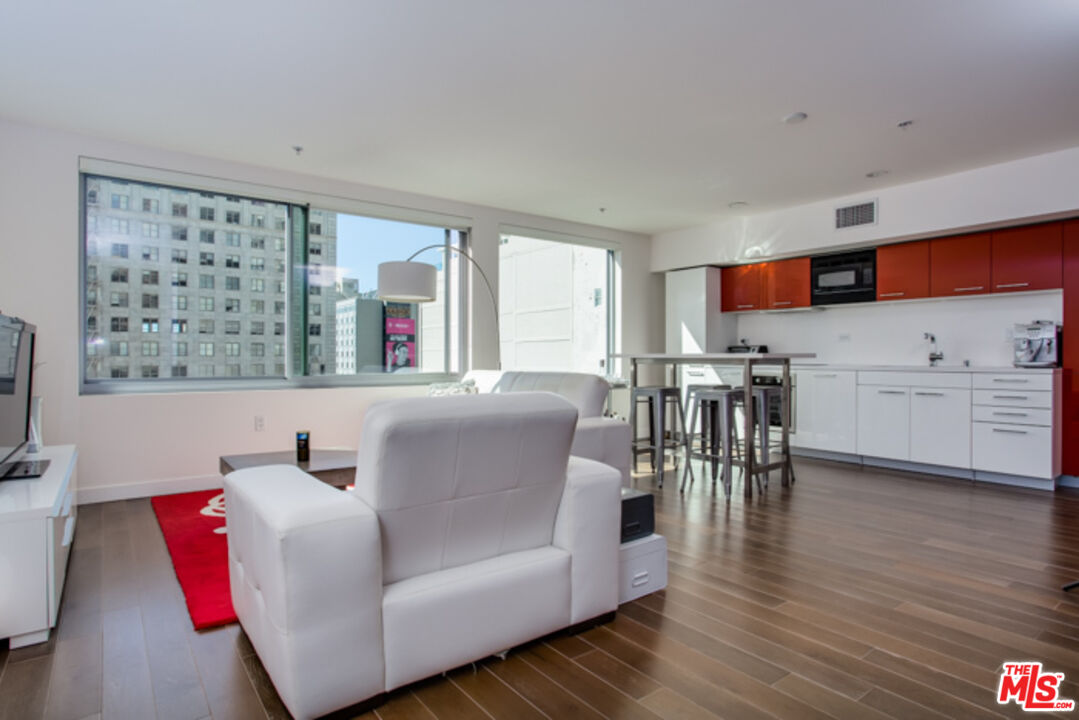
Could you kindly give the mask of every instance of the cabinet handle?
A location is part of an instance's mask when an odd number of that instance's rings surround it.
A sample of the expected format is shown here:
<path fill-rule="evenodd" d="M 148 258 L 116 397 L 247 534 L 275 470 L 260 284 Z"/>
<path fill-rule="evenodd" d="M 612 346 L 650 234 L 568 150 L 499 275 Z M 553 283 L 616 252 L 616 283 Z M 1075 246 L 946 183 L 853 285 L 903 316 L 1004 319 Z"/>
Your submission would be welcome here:
<path fill-rule="evenodd" d="M 754 305 L 752 304 L 742 304 L 737 306 L 738 309 L 750 309 L 754 307 Z"/>
<path fill-rule="evenodd" d="M 1030 396 L 1008 395 L 993 395 L 992 397 L 995 399 L 1021 400 L 1028 400 Z"/>
<path fill-rule="evenodd" d="M 894 390 L 878 390 L 878 394 L 899 395 L 906 395 L 906 391 Z"/>
<path fill-rule="evenodd" d="M 1030 381 L 1025 378 L 993 378 L 992 381 L 999 383 L 1027 383 Z"/>
<path fill-rule="evenodd" d="M 1028 417 L 1028 413 L 1022 412 L 1006 412 L 994 411 L 992 414 L 995 416 L 1020 417 Z"/>
<path fill-rule="evenodd" d="M 985 286 L 972 286 L 968 287 L 954 288 L 953 292 L 965 292 L 983 290 Z"/>
<path fill-rule="evenodd" d="M 944 397 L 945 394 L 941 392 L 924 392 L 919 391 L 915 392 L 915 396 L 925 396 L 940 397 Z"/>
<path fill-rule="evenodd" d="M 830 374 L 817 374 L 813 375 L 813 377 L 820 378 L 836 378 L 838 374 L 832 373 L 828 373 Z"/>
<path fill-rule="evenodd" d="M 999 289 L 1004 288 L 1011 288 L 1028 287 L 1030 282 L 1021 282 L 1019 283 L 1014 283 L 998 284 L 995 286 Z"/>
<path fill-rule="evenodd" d="M 649 582 L 650 576 L 649 571 L 642 571 L 635 574 L 632 579 L 632 587 L 638 587 L 644 585 Z"/>
<path fill-rule="evenodd" d="M 992 428 L 993 432 L 1001 433 L 1014 434 L 1021 434 L 1023 435 L 1028 434 L 1027 431 L 1022 430 L 1018 430 L 998 428 Z"/>
<path fill-rule="evenodd" d="M 782 306 L 791 305 L 793 301 L 777 301 L 773 303 L 773 305 L 778 306 Z"/>
<path fill-rule="evenodd" d="M 892 292 L 888 293 L 880 293 L 879 296 L 880 298 L 895 297 L 900 297 L 905 295 L 905 292 Z"/>

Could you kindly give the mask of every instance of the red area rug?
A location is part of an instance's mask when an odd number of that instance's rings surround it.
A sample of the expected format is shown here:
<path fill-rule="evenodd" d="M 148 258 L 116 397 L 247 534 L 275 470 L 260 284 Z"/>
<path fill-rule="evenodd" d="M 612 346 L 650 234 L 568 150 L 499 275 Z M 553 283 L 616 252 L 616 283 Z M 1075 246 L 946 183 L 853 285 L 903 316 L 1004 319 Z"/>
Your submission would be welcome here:
<path fill-rule="evenodd" d="M 153 497 L 151 502 L 164 536 L 195 629 L 203 629 L 235 622 L 237 618 L 231 602 L 227 560 L 227 539 L 225 533 L 224 495 L 222 489 Z"/>

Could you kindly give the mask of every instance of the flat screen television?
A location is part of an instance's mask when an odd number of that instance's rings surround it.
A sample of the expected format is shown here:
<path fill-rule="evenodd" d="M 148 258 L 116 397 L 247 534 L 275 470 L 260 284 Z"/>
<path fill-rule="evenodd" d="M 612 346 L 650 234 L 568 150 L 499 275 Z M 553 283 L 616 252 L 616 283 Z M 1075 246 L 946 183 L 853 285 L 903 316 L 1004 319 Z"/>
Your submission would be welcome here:
<path fill-rule="evenodd" d="M 33 477 L 42 474 L 47 461 L 23 461 L 30 438 L 30 408 L 36 327 L 16 318 L 0 315 L 0 480 Z"/>

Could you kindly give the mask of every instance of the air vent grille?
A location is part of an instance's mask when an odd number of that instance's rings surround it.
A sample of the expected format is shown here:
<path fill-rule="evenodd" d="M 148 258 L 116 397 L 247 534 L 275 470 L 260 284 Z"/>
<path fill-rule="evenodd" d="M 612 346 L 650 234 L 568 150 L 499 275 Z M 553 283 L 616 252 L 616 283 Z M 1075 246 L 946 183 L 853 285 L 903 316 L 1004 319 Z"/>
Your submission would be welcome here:
<path fill-rule="evenodd" d="M 875 200 L 873 201 L 859 204 L 836 208 L 835 225 L 836 229 L 841 229 L 865 225 L 871 225 L 876 223 L 877 213 L 877 204 Z"/>

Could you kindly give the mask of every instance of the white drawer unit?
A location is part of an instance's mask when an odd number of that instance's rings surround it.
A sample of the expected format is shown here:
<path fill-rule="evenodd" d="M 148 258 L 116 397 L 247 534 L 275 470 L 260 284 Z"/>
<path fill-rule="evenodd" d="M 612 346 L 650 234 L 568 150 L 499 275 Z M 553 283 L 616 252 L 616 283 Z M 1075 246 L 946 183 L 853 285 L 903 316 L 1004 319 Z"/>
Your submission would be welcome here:
<path fill-rule="evenodd" d="M 980 374 L 975 377 L 973 401 L 973 421 L 972 455 L 975 472 L 1054 480 L 1060 473 L 1061 404 L 1060 400 L 1059 371 L 1048 373 L 1002 374 Z"/>
<path fill-rule="evenodd" d="M 1029 373 L 1005 373 L 1001 374 L 975 373 L 973 377 L 973 388 L 978 389 L 1005 390 L 1018 390 L 1023 391 L 1036 390 L 1049 392 L 1053 390 L 1053 372 L 1031 372 Z"/>
<path fill-rule="evenodd" d="M 1001 389 L 975 389 L 972 402 L 977 405 L 1011 406 L 1016 407 L 1051 409 L 1053 405 L 1053 393 L 1048 391 L 1007 390 Z"/>
<path fill-rule="evenodd" d="M 1053 458 L 1053 432 L 1051 427 L 974 422 L 973 443 L 974 469 L 994 473 L 1050 479 L 1055 477 Z"/>
<path fill-rule="evenodd" d="M 0 638 L 8 637 L 11 649 L 47 640 L 51 629 L 56 623 L 77 516 L 76 450 L 74 446 L 48 447 L 27 459 L 49 460 L 50 464 L 44 475 L 38 478 L 8 480 L 0 484 Z"/>
<path fill-rule="evenodd" d="M 978 422 L 1002 423 L 1028 425 L 1051 426 L 1053 414 L 1050 409 L 1003 406 L 975 405 L 973 409 L 973 421 Z"/>
<path fill-rule="evenodd" d="M 654 534 L 622 544 L 620 548 L 619 605 L 664 588 L 667 586 L 667 548 L 666 539 L 661 535 Z"/>

